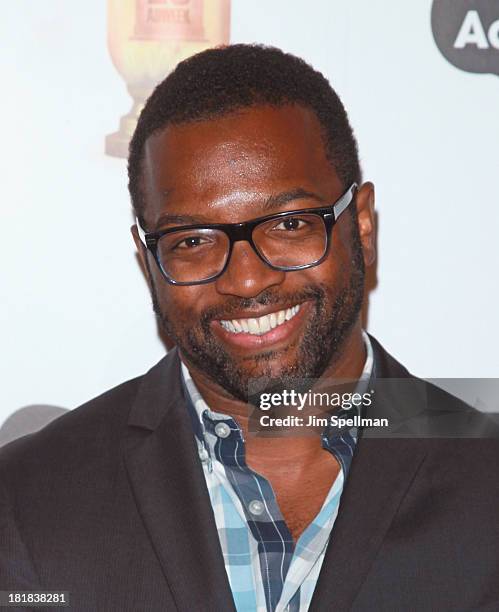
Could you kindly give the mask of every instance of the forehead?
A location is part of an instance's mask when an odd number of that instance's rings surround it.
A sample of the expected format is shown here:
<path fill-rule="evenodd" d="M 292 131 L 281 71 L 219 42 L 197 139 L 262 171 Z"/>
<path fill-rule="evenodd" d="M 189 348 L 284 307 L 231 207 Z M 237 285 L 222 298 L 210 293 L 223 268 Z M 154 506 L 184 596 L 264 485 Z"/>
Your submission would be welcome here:
<path fill-rule="evenodd" d="M 339 182 L 336 174 L 327 159 L 319 121 L 311 110 L 296 105 L 280 107 L 261 106 L 248 108 L 212 119 L 169 126 L 146 141 L 143 169 L 143 184 L 147 205 L 147 214 L 152 220 L 171 206 L 180 212 L 196 204 L 196 214 L 205 209 L 209 212 L 216 212 L 229 205 L 232 211 L 245 204 L 255 204 L 258 200 L 291 188 L 319 189 L 332 190 Z"/>

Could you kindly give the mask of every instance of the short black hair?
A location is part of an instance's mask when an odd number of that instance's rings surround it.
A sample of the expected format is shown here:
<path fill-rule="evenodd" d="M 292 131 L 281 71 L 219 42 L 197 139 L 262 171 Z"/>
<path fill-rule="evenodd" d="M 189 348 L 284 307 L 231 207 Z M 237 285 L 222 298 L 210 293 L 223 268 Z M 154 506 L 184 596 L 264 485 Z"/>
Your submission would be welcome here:
<path fill-rule="evenodd" d="M 357 144 L 343 104 L 325 77 L 300 58 L 273 47 L 259 45 L 237 44 L 205 50 L 183 61 L 155 88 L 140 115 L 135 132 L 130 143 L 128 164 L 129 190 L 135 212 L 142 224 L 145 204 L 142 186 L 142 167 L 145 143 L 150 136 L 162 130 L 168 125 L 210 119 L 244 108 L 259 105 L 283 106 L 289 104 L 297 104 L 311 109 L 316 115 L 322 127 L 326 154 L 346 189 L 353 182 L 361 183 L 361 173 Z"/>

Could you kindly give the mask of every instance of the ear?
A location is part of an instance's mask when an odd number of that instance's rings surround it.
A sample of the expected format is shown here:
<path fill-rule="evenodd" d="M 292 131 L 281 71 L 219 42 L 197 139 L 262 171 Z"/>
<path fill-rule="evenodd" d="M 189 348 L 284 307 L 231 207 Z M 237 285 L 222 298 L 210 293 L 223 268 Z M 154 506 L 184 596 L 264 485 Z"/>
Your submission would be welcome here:
<path fill-rule="evenodd" d="M 139 259 L 140 266 L 143 273 L 149 286 L 151 286 L 151 280 L 147 263 L 148 251 L 139 236 L 137 227 L 134 223 L 130 229 L 136 246 L 138 259 Z"/>
<path fill-rule="evenodd" d="M 356 196 L 357 217 L 360 237 L 363 251 L 364 262 L 366 266 L 372 265 L 376 257 L 376 238 L 375 215 L 374 207 L 375 199 L 374 185 L 370 182 L 365 182 L 358 190 Z"/>

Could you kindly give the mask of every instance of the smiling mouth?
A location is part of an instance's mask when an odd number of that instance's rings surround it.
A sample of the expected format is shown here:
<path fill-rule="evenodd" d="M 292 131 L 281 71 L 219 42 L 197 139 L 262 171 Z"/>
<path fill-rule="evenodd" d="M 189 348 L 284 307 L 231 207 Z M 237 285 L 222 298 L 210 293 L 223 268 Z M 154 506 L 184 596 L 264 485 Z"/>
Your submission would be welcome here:
<path fill-rule="evenodd" d="M 257 336 L 261 336 L 292 319 L 300 310 L 302 304 L 297 304 L 289 308 L 276 311 L 257 318 L 243 318 L 219 321 L 222 327 L 229 333 L 236 334 L 244 333 Z"/>

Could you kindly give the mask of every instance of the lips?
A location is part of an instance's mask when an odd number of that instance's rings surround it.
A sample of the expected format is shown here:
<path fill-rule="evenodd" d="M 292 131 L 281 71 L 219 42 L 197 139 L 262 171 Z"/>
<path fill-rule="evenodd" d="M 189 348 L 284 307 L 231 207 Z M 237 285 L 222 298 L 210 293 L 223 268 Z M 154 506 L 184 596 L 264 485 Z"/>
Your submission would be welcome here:
<path fill-rule="evenodd" d="M 241 318 L 226 320 L 220 320 L 221 326 L 228 332 L 232 334 L 239 334 L 243 333 L 257 336 L 261 336 L 274 329 L 284 324 L 298 314 L 301 306 L 299 303 L 291 307 L 266 314 L 259 317 Z"/>
<path fill-rule="evenodd" d="M 211 324 L 213 332 L 219 337 L 221 341 L 237 353 L 245 357 L 262 350 L 280 350 L 290 345 L 300 332 L 307 318 L 310 308 L 310 302 L 306 301 L 273 311 L 267 307 L 265 314 L 258 316 L 241 316 L 253 313 L 241 311 L 235 314 L 237 318 L 229 319 L 214 319 Z"/>

